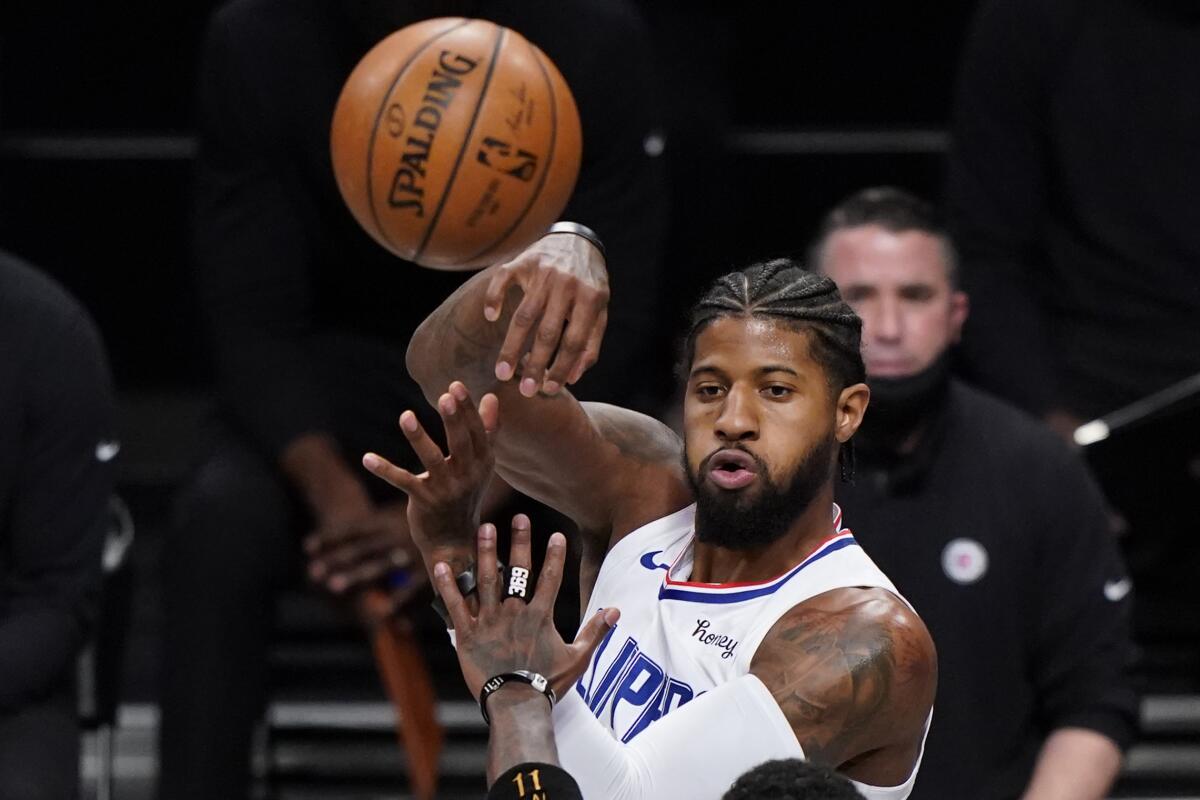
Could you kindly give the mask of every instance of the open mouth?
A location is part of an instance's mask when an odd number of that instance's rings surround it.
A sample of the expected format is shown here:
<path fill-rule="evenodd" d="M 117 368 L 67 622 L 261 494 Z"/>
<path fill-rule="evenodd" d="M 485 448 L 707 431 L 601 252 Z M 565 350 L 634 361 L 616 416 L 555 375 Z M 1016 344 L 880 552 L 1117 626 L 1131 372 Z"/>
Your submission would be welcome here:
<path fill-rule="evenodd" d="M 730 490 L 740 489 L 748 485 L 756 479 L 758 472 L 758 465 L 754 458 L 744 451 L 733 449 L 723 449 L 710 456 L 708 460 L 708 477 L 720 488 Z"/>

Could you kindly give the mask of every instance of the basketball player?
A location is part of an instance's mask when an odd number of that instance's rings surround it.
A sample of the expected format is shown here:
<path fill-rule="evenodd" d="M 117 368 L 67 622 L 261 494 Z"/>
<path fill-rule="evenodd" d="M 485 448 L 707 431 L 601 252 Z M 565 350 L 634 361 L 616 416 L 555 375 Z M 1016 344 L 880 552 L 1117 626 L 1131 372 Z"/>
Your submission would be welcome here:
<path fill-rule="evenodd" d="M 369 453 L 363 465 L 410 495 L 409 521 L 428 564 L 446 563 L 464 588 L 476 584 L 470 536 L 487 470 L 466 468 L 481 452 L 470 396 L 496 393 L 504 421 L 492 438 L 497 472 L 515 487 L 573 517 L 582 533 L 584 618 L 594 621 L 600 609 L 617 607 L 623 616 L 583 665 L 562 642 L 545 641 L 563 655 L 550 676 L 559 699 L 553 716 L 562 763 L 590 799 L 718 797 L 743 772 L 767 759 L 802 757 L 841 769 L 869 800 L 907 797 L 919 766 L 936 684 L 936 653 L 923 623 L 855 542 L 832 501 L 835 468 L 853 469 L 848 444 L 863 418 L 869 396 L 859 349 L 860 320 L 840 298 L 833 283 L 780 259 L 720 278 L 694 307 L 685 347 L 684 441 L 653 419 L 610 405 L 581 404 L 565 389 L 597 358 L 608 292 L 602 253 L 590 236 L 547 236 L 516 259 L 478 274 L 447 299 L 418 329 L 408 351 L 408 367 L 446 424 L 451 457 L 444 459 L 409 411 L 400 416 L 402 429 L 429 472 L 418 478 Z M 417 501 L 420 496 L 441 497 L 440 512 Z M 533 342 L 523 367 L 514 369 L 527 341 Z"/>

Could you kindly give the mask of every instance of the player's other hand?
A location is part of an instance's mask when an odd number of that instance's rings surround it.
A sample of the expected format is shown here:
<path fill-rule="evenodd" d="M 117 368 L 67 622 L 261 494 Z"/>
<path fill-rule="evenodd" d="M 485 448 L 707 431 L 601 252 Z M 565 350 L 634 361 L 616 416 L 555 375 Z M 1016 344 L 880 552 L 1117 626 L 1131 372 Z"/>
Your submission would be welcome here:
<path fill-rule="evenodd" d="M 550 536 L 543 566 L 534 589 L 532 582 L 531 532 L 529 518 L 519 514 L 513 519 L 509 564 L 513 577 L 505 587 L 498 572 L 496 527 L 488 523 L 478 529 L 476 558 L 477 570 L 478 613 L 473 615 L 457 587 L 450 565 L 440 562 L 434 568 L 434 585 L 445 604 L 454 626 L 458 659 L 469 690 L 477 698 L 485 682 L 496 675 L 520 669 L 531 670 L 548 678 L 557 696 L 563 696 L 584 671 L 594 651 L 619 618 L 617 609 L 602 609 L 581 629 L 573 644 L 566 644 L 553 625 L 553 608 L 561 583 L 566 556 L 566 539 L 560 532 Z"/>
<path fill-rule="evenodd" d="M 513 314 L 495 366 L 495 377 L 502 382 L 512 379 L 521 365 L 519 390 L 523 396 L 532 397 L 539 392 L 554 395 L 565 385 L 575 383 L 599 358 L 601 344 L 607 321 L 607 309 L 610 293 L 604 257 L 595 245 L 583 237 L 568 233 L 553 233 L 545 236 L 514 259 L 497 267 L 487 290 L 484 308 L 485 318 L 494 322 L 501 319 L 509 289 L 519 286 L 523 294 Z"/>
<path fill-rule="evenodd" d="M 465 384 L 455 381 L 438 400 L 437 408 L 445 430 L 448 451 L 445 455 L 424 429 L 413 411 L 404 411 L 399 420 L 400 428 L 426 470 L 418 476 L 371 452 L 363 456 L 363 465 L 368 471 L 407 494 L 407 523 L 413 541 L 430 566 L 450 549 L 471 548 L 471 536 L 479 524 L 484 495 L 493 473 L 494 459 L 490 438 L 499 425 L 499 405 L 495 394 L 484 395 L 477 408 Z"/>

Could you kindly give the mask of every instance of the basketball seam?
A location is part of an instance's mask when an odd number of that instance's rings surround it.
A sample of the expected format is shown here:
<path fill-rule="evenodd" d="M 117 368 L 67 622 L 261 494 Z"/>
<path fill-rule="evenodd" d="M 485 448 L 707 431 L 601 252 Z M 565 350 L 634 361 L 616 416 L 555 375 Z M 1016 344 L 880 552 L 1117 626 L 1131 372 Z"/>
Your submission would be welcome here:
<path fill-rule="evenodd" d="M 481 87 L 480 94 L 454 164 L 436 209 L 423 238 L 412 259 L 415 261 L 420 257 L 431 238 L 446 203 L 450 195 L 465 152 L 470 143 L 482 105 L 486 98 L 497 60 L 507 29 L 502 26 L 496 25 L 499 30 L 490 62 Z"/>
<path fill-rule="evenodd" d="M 380 221 L 373 192 L 373 157 L 378 129 L 393 92 L 404 75 L 420 55 L 438 39 L 464 27 L 476 21 L 472 19 L 463 19 L 456 24 L 432 36 L 418 47 L 401 67 L 384 94 L 371 129 L 365 166 L 366 178 L 367 199 L 375 229 L 394 250 L 396 246 Z"/>
<path fill-rule="evenodd" d="M 534 192 L 517 218 L 495 241 L 466 260 L 471 262 L 500 247 L 519 226 L 532 208 L 543 190 L 554 162 L 557 134 L 557 113 L 554 86 L 537 49 L 526 39 L 526 44 L 530 49 L 542 75 L 548 92 L 551 120 L 551 136 L 544 168 Z"/>

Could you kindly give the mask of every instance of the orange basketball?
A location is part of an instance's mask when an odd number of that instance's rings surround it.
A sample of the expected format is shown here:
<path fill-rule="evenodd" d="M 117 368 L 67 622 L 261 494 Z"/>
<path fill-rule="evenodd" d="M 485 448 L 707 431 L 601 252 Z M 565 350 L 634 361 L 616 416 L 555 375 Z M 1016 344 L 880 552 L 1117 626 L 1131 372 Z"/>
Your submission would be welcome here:
<path fill-rule="evenodd" d="M 345 83 L 334 112 L 331 134 L 332 162 L 341 194 L 358 222 L 383 246 L 403 258 L 438 270 L 476 269 L 511 257 L 537 239 L 562 213 L 577 178 L 581 154 L 580 122 L 574 100 L 561 74 L 547 56 L 516 32 L 485 20 L 440 18 L 418 22 L 389 35 L 363 57 Z"/>

